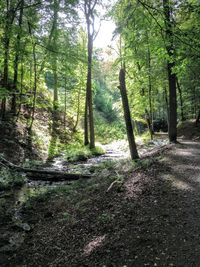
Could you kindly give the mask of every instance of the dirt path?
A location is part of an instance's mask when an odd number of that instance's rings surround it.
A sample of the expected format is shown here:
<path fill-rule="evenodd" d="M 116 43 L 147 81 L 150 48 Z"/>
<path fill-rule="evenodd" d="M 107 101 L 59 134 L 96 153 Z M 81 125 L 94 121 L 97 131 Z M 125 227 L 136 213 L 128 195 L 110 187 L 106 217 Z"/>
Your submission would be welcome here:
<path fill-rule="evenodd" d="M 199 267 L 200 263 L 200 142 L 185 141 L 166 152 L 164 156 L 153 164 L 149 166 L 147 170 L 128 173 L 123 185 L 114 185 L 110 191 L 106 193 L 111 181 L 102 177 L 97 178 L 95 182 L 89 181 L 87 185 L 81 183 L 73 192 L 68 191 L 44 201 L 33 204 L 31 209 L 23 211 L 27 222 L 31 225 L 32 229 L 27 235 L 24 243 L 18 251 L 8 253 L 0 266 L 58 266 L 81 267 L 85 266 L 128 267 L 154 266 Z"/>

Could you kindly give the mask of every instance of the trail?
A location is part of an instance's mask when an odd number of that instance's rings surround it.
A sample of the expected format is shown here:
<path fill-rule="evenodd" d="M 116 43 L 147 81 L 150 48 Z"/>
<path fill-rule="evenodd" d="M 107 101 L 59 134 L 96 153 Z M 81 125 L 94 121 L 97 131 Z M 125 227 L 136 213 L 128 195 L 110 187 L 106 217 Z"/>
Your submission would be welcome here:
<path fill-rule="evenodd" d="M 200 267 L 200 261 L 200 146 L 200 142 L 184 141 L 166 152 L 163 157 L 147 169 L 137 171 L 127 175 L 122 190 L 118 191 L 116 186 L 109 193 L 105 193 L 110 183 L 105 181 L 102 176 L 90 187 L 77 188 L 72 195 L 55 198 L 44 203 L 38 203 L 34 208 L 34 227 L 16 254 L 12 255 L 5 266 L 69 266 L 73 267 L 84 266 L 113 266 L 118 267 L 125 266 L 130 267 L 153 266 Z M 70 219 L 61 219 L 64 213 L 70 214 Z"/>

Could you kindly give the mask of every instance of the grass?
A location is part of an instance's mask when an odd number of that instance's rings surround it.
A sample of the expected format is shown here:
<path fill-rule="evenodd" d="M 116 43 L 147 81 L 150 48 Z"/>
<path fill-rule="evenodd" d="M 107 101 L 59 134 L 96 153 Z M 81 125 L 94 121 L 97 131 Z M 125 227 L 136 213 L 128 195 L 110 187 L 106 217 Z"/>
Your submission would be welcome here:
<path fill-rule="evenodd" d="M 102 148 L 98 147 L 94 148 L 95 149 L 91 149 L 87 146 L 84 146 L 79 143 L 77 144 L 71 144 L 66 146 L 64 152 L 64 156 L 66 160 L 70 162 L 77 161 L 83 161 L 94 156 L 98 156 L 104 154 L 105 152 Z"/>

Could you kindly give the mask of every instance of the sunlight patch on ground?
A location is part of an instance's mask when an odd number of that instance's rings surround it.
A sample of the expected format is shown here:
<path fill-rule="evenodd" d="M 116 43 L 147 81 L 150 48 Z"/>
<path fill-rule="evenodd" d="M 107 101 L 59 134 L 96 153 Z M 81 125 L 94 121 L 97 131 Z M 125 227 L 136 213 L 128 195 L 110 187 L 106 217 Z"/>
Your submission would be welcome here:
<path fill-rule="evenodd" d="M 126 181 L 124 185 L 125 191 L 125 197 L 129 199 L 135 198 L 139 196 L 141 194 L 142 190 L 141 184 L 140 182 L 145 179 L 145 175 L 141 173 L 138 173 L 138 174 L 131 177 Z"/>
<path fill-rule="evenodd" d="M 102 244 L 105 240 L 106 235 L 102 235 L 104 236 L 99 236 L 90 241 L 84 248 L 84 253 L 87 257 L 88 256 L 97 248 L 102 246 Z"/>
<path fill-rule="evenodd" d="M 178 179 L 172 175 L 170 174 L 165 174 L 164 173 L 163 178 L 166 180 L 171 182 L 173 184 L 171 185 L 177 188 L 177 189 L 186 190 L 194 190 L 193 187 L 186 182 L 179 179 Z"/>

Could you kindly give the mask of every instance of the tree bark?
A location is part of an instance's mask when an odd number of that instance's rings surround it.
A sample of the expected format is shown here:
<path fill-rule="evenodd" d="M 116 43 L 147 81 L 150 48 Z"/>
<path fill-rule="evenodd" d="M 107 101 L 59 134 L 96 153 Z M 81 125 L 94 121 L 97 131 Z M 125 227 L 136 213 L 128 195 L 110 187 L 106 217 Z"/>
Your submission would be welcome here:
<path fill-rule="evenodd" d="M 87 43 L 88 59 L 87 79 L 86 88 L 86 107 L 88 110 L 88 122 L 87 119 L 87 110 L 85 113 L 85 135 L 84 140 L 85 138 L 85 144 L 87 144 L 88 135 L 87 130 L 87 125 L 89 122 L 89 138 L 90 142 L 89 143 L 90 149 L 96 148 L 95 147 L 95 139 L 94 126 L 93 109 L 92 88 L 92 62 L 93 46 L 93 42 L 95 37 L 94 24 L 94 9 L 96 5 L 97 1 L 98 0 L 94 0 L 92 4 L 92 0 L 85 0 L 84 7 L 86 22 L 87 26 L 88 44 Z"/>
<path fill-rule="evenodd" d="M 128 100 L 126 88 L 125 76 L 125 72 L 124 68 L 122 68 L 120 69 L 119 78 L 120 86 L 119 86 L 121 94 L 122 101 L 124 113 L 125 122 L 126 124 L 126 128 L 130 151 L 131 159 L 134 160 L 139 158 L 135 141 L 133 129 L 132 125 L 130 112 Z"/>
<path fill-rule="evenodd" d="M 165 21 L 166 36 L 167 42 L 166 48 L 169 58 L 167 61 L 168 83 L 169 81 L 169 127 L 168 125 L 169 133 L 169 138 L 170 142 L 177 142 L 177 104 L 176 83 L 176 75 L 173 71 L 175 64 L 173 57 L 174 57 L 174 52 L 173 36 L 172 21 L 170 9 L 170 4 L 169 0 L 163 0 L 163 5 Z"/>
<path fill-rule="evenodd" d="M 200 121 L 200 110 L 199 110 L 196 120 L 196 127 L 197 125 Z"/>
<path fill-rule="evenodd" d="M 92 90 L 92 58 L 93 44 L 93 40 L 90 38 L 92 37 L 88 35 L 88 65 L 87 82 L 86 88 L 87 96 L 87 101 L 89 122 L 90 144 L 89 143 L 90 149 L 93 149 L 95 146 L 95 139 L 94 130 L 93 113 L 93 107 Z"/>
<path fill-rule="evenodd" d="M 177 77 L 176 76 L 176 80 L 177 88 L 179 93 L 180 101 L 181 115 L 181 121 L 183 122 L 185 120 L 184 115 L 183 100 L 181 87 L 179 81 Z"/>
<path fill-rule="evenodd" d="M 52 65 L 53 69 L 54 85 L 53 101 L 53 105 L 54 115 L 57 115 L 58 105 L 58 85 L 57 68 L 57 53 L 54 53 L 53 56 L 53 60 Z M 58 0 L 54 0 L 54 4 L 53 8 L 54 8 L 53 22 L 52 29 L 52 35 L 53 41 L 52 41 L 54 49 L 57 50 L 58 28 L 58 19 L 59 5 L 60 1 Z"/>
<path fill-rule="evenodd" d="M 29 131 L 33 130 L 32 129 L 34 119 L 35 115 L 36 102 L 37 92 L 37 66 L 36 51 L 35 52 L 36 48 L 36 44 L 34 42 L 33 44 L 33 62 L 34 66 L 33 64 L 34 74 L 34 83 L 33 96 L 32 113 L 31 118 L 31 122 L 29 127 Z"/>
<path fill-rule="evenodd" d="M 20 48 L 21 34 L 22 28 L 23 16 L 24 0 L 21 0 L 20 10 L 19 19 L 18 28 L 19 26 L 17 37 L 16 46 L 16 50 L 14 62 L 14 73 L 13 84 L 14 90 L 12 98 L 11 109 L 12 113 L 15 114 L 16 114 L 16 101 L 17 85 L 18 73 L 18 69 L 20 54 Z"/>
<path fill-rule="evenodd" d="M 75 132 L 79 122 L 80 110 L 80 101 L 81 91 L 81 87 L 79 87 L 77 99 L 77 112 L 75 126 L 74 124 L 73 131 Z"/>
<path fill-rule="evenodd" d="M 84 144 L 86 147 L 89 143 L 88 127 L 88 114 L 87 99 L 87 95 L 85 101 L 85 105 L 84 120 Z"/>

